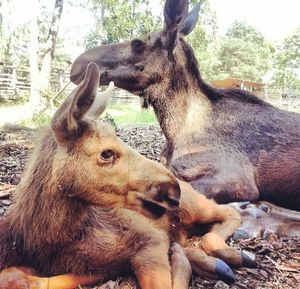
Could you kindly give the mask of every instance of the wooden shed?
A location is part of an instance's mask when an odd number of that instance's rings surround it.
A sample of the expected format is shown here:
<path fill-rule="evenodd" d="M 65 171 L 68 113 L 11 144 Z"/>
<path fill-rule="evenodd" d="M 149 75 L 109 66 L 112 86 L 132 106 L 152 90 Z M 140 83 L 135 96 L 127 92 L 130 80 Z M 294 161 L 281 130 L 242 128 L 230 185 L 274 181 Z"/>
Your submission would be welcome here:
<path fill-rule="evenodd" d="M 265 84 L 263 83 L 256 82 L 244 80 L 236 78 L 226 78 L 228 79 L 216 80 L 210 81 L 211 84 L 217 87 L 222 88 L 238 88 L 243 89 L 249 91 L 258 96 L 264 97 L 265 88 Z"/>

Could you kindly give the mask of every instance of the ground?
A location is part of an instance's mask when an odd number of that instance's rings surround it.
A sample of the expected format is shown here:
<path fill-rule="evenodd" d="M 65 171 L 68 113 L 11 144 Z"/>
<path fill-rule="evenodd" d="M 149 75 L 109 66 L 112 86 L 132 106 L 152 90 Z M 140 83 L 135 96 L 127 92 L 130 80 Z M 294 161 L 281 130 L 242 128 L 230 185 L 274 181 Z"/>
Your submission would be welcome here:
<path fill-rule="evenodd" d="M 272 235 L 267 239 L 249 239 L 236 243 L 229 239 L 231 245 L 255 254 L 259 267 L 256 269 L 241 268 L 233 270 L 235 271 L 237 281 L 233 285 L 228 285 L 221 281 L 203 279 L 194 274 L 191 281 L 191 289 L 213 289 L 239 289 L 237 288 L 258 289 L 264 288 L 273 289 L 300 289 L 300 239 L 277 238 L 277 236 Z M 20 174 L 28 157 L 34 146 L 35 137 L 39 134 L 39 130 L 31 130 L 19 129 L 15 127 L 10 127 L 5 130 L 0 132 L 0 215 L 3 214 L 10 204 L 10 197 L 20 179 Z M 148 126 L 130 127 L 123 128 L 118 130 L 118 134 L 124 141 L 144 155 L 152 159 L 158 160 L 159 153 L 164 142 L 164 138 L 160 130 L 157 126 Z M 118 280 L 94 287 L 94 289 L 109 289 L 114 288 L 133 289 L 138 288 L 133 277 L 123 277 Z"/>

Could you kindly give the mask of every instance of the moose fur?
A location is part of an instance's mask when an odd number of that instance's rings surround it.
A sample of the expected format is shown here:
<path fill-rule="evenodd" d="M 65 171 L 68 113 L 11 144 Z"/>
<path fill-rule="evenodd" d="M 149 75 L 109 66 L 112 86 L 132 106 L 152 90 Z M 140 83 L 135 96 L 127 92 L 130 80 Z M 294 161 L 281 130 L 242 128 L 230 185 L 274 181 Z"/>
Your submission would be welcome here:
<path fill-rule="evenodd" d="M 76 59 L 71 70 L 71 80 L 77 84 L 82 78 L 87 63 L 91 61 L 96 62 L 102 73 L 100 84 L 106 84 L 113 80 L 117 86 L 142 97 L 144 104 L 153 107 L 166 139 L 166 143 L 161 155 L 162 162 L 180 179 L 188 182 L 198 191 L 220 203 L 239 201 L 250 201 L 265 200 L 291 209 L 300 210 L 300 115 L 278 109 L 246 91 L 235 89 L 218 89 L 208 84 L 202 79 L 197 62 L 192 49 L 183 38 L 193 30 L 196 24 L 199 12 L 199 4 L 187 15 L 188 0 L 167 0 L 164 9 L 165 24 L 162 31 L 151 33 L 145 36 L 118 44 L 100 46 L 87 50 Z"/>
<path fill-rule="evenodd" d="M 232 271 L 221 259 L 235 266 L 253 266 L 254 264 L 247 256 L 226 245 L 225 241 L 236 229 L 240 224 L 239 214 L 227 206 L 217 204 L 194 191 L 188 184 L 177 180 L 173 174 L 163 166 L 140 155 L 117 138 L 111 127 L 90 117 L 91 112 L 101 113 L 106 106 L 96 102 L 98 108 L 93 107 L 94 100 L 100 77 L 100 73 L 95 63 L 91 63 L 87 68 L 83 81 L 61 106 L 53 118 L 50 128 L 46 130 L 35 150 L 14 196 L 14 202 L 0 222 L 0 275 L 0 288 L 61 289 L 70 289 L 76 286 L 115 277 L 119 274 L 134 270 L 142 289 L 181 289 L 188 288 L 190 272 L 189 265 L 181 248 L 177 244 L 173 249 L 175 256 L 169 265 L 168 253 L 170 242 L 183 241 L 185 231 L 198 224 L 212 224 L 211 228 L 199 244 L 198 248 L 186 249 L 185 253 L 196 270 L 205 276 L 216 276 L 230 282 L 234 280 Z M 36 271 L 41 277 L 37 277 L 32 270 Z"/>

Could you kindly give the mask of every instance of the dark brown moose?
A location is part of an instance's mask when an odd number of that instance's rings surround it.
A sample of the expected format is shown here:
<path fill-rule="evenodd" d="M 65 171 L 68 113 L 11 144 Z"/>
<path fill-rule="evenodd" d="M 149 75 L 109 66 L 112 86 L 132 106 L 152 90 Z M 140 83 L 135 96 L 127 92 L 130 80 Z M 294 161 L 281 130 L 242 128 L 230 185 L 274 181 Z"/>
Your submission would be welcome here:
<path fill-rule="evenodd" d="M 77 286 L 107 280 L 127 271 L 133 271 L 143 289 L 187 289 L 191 272 L 190 265 L 202 276 L 221 278 L 229 282 L 234 280 L 232 272 L 226 263 L 235 266 L 253 266 L 254 262 L 244 254 L 226 245 L 225 241 L 241 223 L 238 212 L 226 205 L 219 205 L 199 194 L 188 184 L 177 180 L 174 175 L 163 166 L 140 155 L 118 139 L 113 129 L 108 125 L 95 120 L 92 116 L 102 113 L 107 99 L 102 95 L 94 101 L 100 78 L 100 73 L 96 64 L 91 63 L 87 68 L 83 81 L 61 106 L 54 116 L 51 125 L 39 142 L 16 191 L 13 204 L 0 220 L 0 289 L 71 289 Z M 176 242 L 172 247 L 173 254 L 169 265 L 168 253 L 171 241 L 184 242 L 185 231 L 198 224 L 212 224 L 211 228 L 196 248 L 186 248 L 184 253 Z"/>
<path fill-rule="evenodd" d="M 102 73 L 100 84 L 106 84 L 113 80 L 117 86 L 142 97 L 144 104 L 152 106 L 166 138 L 166 143 L 161 155 L 162 162 L 168 166 L 177 177 L 188 182 L 198 191 L 220 203 L 243 201 L 267 200 L 278 205 L 300 211 L 300 115 L 278 109 L 245 91 L 236 89 L 217 89 L 205 83 L 201 77 L 197 62 L 192 49 L 184 39 L 193 29 L 196 24 L 199 12 L 199 4 L 188 14 L 188 0 L 167 0 L 164 9 L 165 26 L 161 32 L 148 34 L 148 35 L 118 44 L 100 46 L 87 50 L 76 59 L 71 70 L 71 80 L 78 84 L 83 77 L 86 66 L 91 61 L 97 63 Z"/>

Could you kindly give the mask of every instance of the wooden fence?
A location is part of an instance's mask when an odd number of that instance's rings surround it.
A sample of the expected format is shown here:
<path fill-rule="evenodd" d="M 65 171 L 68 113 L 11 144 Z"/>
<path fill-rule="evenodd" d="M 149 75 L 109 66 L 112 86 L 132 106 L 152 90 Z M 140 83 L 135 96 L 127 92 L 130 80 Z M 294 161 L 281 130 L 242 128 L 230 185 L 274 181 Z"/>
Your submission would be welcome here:
<path fill-rule="evenodd" d="M 300 107 L 300 91 L 298 90 L 291 89 L 285 88 L 285 89 L 273 87 L 266 87 L 264 96 L 263 97 L 264 100 L 273 104 L 274 105 L 284 109 L 291 110 L 295 109 L 299 107 Z"/>
<path fill-rule="evenodd" d="M 29 96 L 30 90 L 30 77 L 28 68 L 17 68 L 13 66 L 1 65 L 0 63 L 0 102 L 13 102 L 18 100 L 23 97 Z M 271 88 L 266 86 L 263 93 L 260 97 L 278 106 L 289 109 L 293 109 L 300 106 L 300 91 L 290 90 L 292 89 L 285 89 Z M 52 89 L 52 95 L 55 95 L 65 84 L 69 82 L 69 72 L 70 68 L 65 70 L 59 69 L 53 69 L 51 75 L 50 81 Z M 115 89 L 112 98 L 112 102 L 116 103 L 139 104 L 139 98 L 123 90 Z M 74 88 L 74 85 L 70 85 L 67 90 L 67 93 Z"/>
<path fill-rule="evenodd" d="M 30 93 L 30 77 L 29 70 L 24 68 L 18 68 L 11 66 L 0 65 L 0 102 L 14 102 L 18 100 L 23 97 L 28 97 Z M 53 69 L 51 75 L 51 79 L 50 81 L 53 95 L 61 89 L 65 84 L 69 82 L 69 73 L 63 70 L 59 69 Z M 131 103 L 138 104 L 139 100 L 137 96 L 131 94 L 123 90 L 115 89 L 112 98 L 112 102 L 117 103 Z M 66 91 L 68 94 L 75 86 L 73 85 L 69 85 Z"/>
<path fill-rule="evenodd" d="M 28 95 L 30 90 L 30 85 L 29 74 L 28 70 L 22 69 L 18 69 L 12 66 L 8 66 L 0 65 L 0 101 L 5 101 L 18 100 L 20 97 Z"/>

